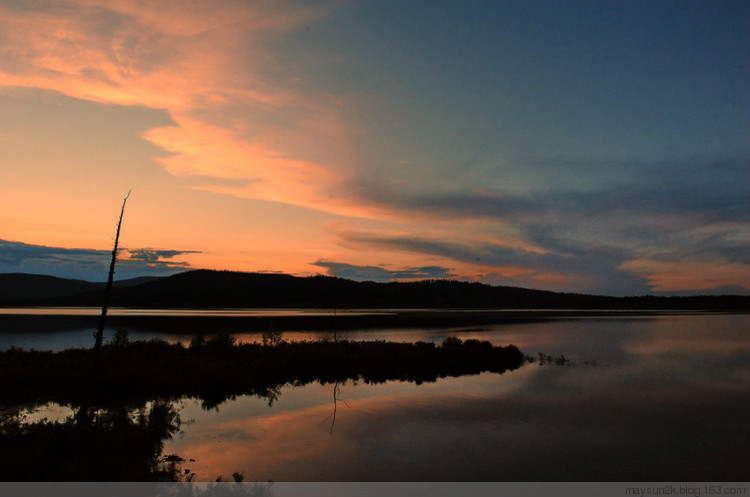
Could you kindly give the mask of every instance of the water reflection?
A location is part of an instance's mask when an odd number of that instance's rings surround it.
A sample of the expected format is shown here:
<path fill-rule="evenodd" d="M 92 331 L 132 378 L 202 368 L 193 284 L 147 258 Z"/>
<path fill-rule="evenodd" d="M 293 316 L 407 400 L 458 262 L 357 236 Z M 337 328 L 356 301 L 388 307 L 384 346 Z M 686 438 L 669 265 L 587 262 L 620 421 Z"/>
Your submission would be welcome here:
<path fill-rule="evenodd" d="M 171 403 L 158 401 L 135 407 L 118 406 L 105 408 L 82 405 L 70 407 L 71 415 L 59 420 L 41 419 L 29 419 L 24 410 L 6 411 L 0 422 L 0 481 L 177 481 L 187 474 L 177 462 L 181 458 L 162 456 L 164 442 L 180 429 L 180 418 L 177 410 Z"/>
<path fill-rule="evenodd" d="M 176 477 L 188 469 L 196 482 L 237 474 L 250 481 L 747 481 L 750 464 L 750 347 L 747 316 L 650 317 L 646 319 L 572 320 L 465 329 L 460 337 L 486 339 L 498 344 L 516 343 L 526 354 L 553 356 L 552 365 L 527 364 L 506 374 L 484 373 L 442 378 L 420 384 L 392 379 L 376 383 L 319 380 L 277 385 L 269 391 L 244 396 L 240 390 L 227 399 L 184 398 L 168 406 L 188 423 L 158 439 L 164 444 L 158 455 L 150 449 L 139 471 L 164 471 Z M 454 329 L 414 331 L 413 339 L 435 338 L 455 333 Z M 174 454 L 187 460 L 171 470 L 164 456 Z M 6 455 L 8 446 L 25 441 L 3 437 L 0 452 Z M 53 459 L 30 458 L 37 470 Z M 569 362 L 561 366 L 553 365 L 562 354 Z M 137 429 L 124 424 L 123 432 L 136 433 Z M 30 443 L 32 453 L 40 444 Z"/>
<path fill-rule="evenodd" d="M 346 309 L 340 310 L 314 309 L 305 308 L 295 309 L 288 308 L 282 309 L 236 308 L 216 309 L 152 309 L 112 307 L 107 311 L 114 316 L 152 316 L 175 317 L 277 317 L 300 316 L 367 316 L 389 314 L 393 314 L 396 310 L 380 309 Z M 25 307 L 21 308 L 0 308 L 0 314 L 7 315 L 44 316 L 98 316 L 101 312 L 101 307 Z"/>
<path fill-rule="evenodd" d="M 0 441 L 8 459 L 0 477 L 11 480 L 99 480 L 192 479 L 195 473 L 181 465 L 185 460 L 172 450 L 162 457 L 163 442 L 180 428 L 180 420 L 174 406 L 167 400 L 161 400 L 135 408 L 127 407 L 138 399 L 159 395 L 164 399 L 193 394 L 203 410 L 219 411 L 221 404 L 251 395 L 263 400 L 270 409 L 278 401 L 284 384 L 302 388 L 311 383 L 334 384 L 334 417 L 330 430 L 333 435 L 340 383 L 349 380 L 375 384 L 397 379 L 418 384 L 434 381 L 440 376 L 456 376 L 484 371 L 499 373 L 518 368 L 524 358 L 516 347 L 492 347 L 488 342 L 448 340 L 439 347 L 427 343 L 347 342 L 279 342 L 273 347 L 266 345 L 235 345 L 232 337 L 219 335 L 207 341 L 196 336 L 189 349 L 160 342 L 130 343 L 125 335 L 118 343 L 108 344 L 96 353 L 79 349 L 54 353 L 8 351 L 0 355 L 0 366 L 9 381 L 4 388 L 5 402 L 56 400 L 61 404 L 48 404 L 47 413 L 68 404 L 73 412 L 56 420 L 24 415 L 18 406 L 7 405 L 0 427 Z M 52 460 L 63 456 L 67 444 L 75 444 L 72 466 L 64 464 L 49 475 L 30 465 L 33 458 Z M 45 446 L 45 437 L 56 442 Z"/>
<path fill-rule="evenodd" d="M 273 409 L 268 409 L 257 400 L 242 397 L 211 415 L 186 405 L 183 411 L 202 420 L 169 444 L 170 450 L 189 450 L 196 456 L 198 477 L 210 479 L 212 474 L 244 471 L 248 479 L 260 481 L 631 481 L 746 481 L 750 464 L 750 350 L 746 316 L 696 317 L 681 319 L 586 321 L 538 324 L 494 330 L 493 340 L 524 341 L 523 351 L 547 351 L 556 359 L 563 353 L 571 364 L 562 366 L 530 364 L 505 375 L 485 374 L 448 378 L 419 386 L 392 381 L 374 385 L 345 383 L 284 388 Z M 335 429 L 331 430 L 332 412 L 336 412 Z"/>
<path fill-rule="evenodd" d="M 382 339 L 396 341 L 427 341 L 440 342 L 448 336 L 457 335 L 491 341 L 499 329 L 536 332 L 554 322 L 564 323 L 582 320 L 593 323 L 601 322 L 603 327 L 614 320 L 636 321 L 694 317 L 686 313 L 664 315 L 656 312 L 641 317 L 631 312 L 618 311 L 617 315 L 604 311 L 526 310 L 487 311 L 467 310 L 350 310 L 338 311 L 298 309 L 172 310 L 113 309 L 105 332 L 105 338 L 110 339 L 117 329 L 126 329 L 134 340 L 158 339 L 188 345 L 193 335 L 227 333 L 244 342 L 263 342 L 268 334 L 282 334 L 285 340 L 355 340 Z M 41 350 L 61 350 L 66 348 L 91 346 L 91 333 L 98 328 L 97 308 L 73 308 L 9 309 L 0 309 L 0 351 L 11 347 Z"/>

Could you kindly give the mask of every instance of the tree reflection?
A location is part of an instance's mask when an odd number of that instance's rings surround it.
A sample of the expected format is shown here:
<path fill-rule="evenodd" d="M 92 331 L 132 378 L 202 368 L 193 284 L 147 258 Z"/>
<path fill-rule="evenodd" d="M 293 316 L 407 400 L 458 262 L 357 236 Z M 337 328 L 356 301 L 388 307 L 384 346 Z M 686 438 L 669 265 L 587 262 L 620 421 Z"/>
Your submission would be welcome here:
<path fill-rule="evenodd" d="M 0 421 L 0 478 L 4 481 L 177 481 L 185 475 L 184 470 L 161 459 L 164 442 L 180 429 L 180 417 L 174 406 L 167 402 L 152 402 L 133 408 L 122 406 L 103 408 L 75 406 L 73 415 L 61 421 L 43 420 L 30 422 L 18 411 L 5 416 Z"/>
<path fill-rule="evenodd" d="M 339 382 L 335 382 L 333 390 L 333 411 L 331 416 L 331 424 L 329 432 L 332 436 L 336 420 L 337 410 L 337 403 L 339 399 L 340 390 L 340 386 Z"/>

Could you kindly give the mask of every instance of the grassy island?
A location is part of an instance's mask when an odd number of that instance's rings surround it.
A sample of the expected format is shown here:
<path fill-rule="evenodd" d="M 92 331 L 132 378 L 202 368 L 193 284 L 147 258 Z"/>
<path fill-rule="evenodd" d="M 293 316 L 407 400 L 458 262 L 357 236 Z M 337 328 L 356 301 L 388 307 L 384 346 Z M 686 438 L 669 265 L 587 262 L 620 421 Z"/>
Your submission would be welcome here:
<path fill-rule="evenodd" d="M 442 344 L 426 343 L 398 343 L 382 341 L 318 341 L 290 342 L 278 340 L 267 343 L 235 343 L 230 335 L 216 335 L 209 340 L 197 335 L 188 346 L 157 341 L 128 342 L 127 338 L 105 345 L 98 353 L 89 349 L 71 349 L 55 352 L 12 349 L 0 353 L 0 374 L 4 378 L 3 399 L 8 402 L 106 403 L 158 398 L 198 397 L 207 405 L 215 405 L 232 396 L 244 394 L 272 396 L 272 391 L 283 385 L 356 380 L 375 383 L 390 380 L 421 382 L 434 381 L 439 377 L 481 373 L 486 371 L 499 373 L 520 367 L 525 359 L 520 350 L 512 345 L 501 347 L 483 341 L 448 338 Z"/>

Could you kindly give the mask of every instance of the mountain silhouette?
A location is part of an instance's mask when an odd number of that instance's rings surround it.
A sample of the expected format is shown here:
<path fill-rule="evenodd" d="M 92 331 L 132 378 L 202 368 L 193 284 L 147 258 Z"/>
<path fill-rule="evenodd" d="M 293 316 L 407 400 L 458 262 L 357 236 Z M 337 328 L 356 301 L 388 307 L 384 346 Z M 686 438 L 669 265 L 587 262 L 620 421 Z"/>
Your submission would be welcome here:
<path fill-rule="evenodd" d="M 69 279 L 46 275 L 19 273 L 1 273 L 0 278 L 0 305 L 31 305 L 43 304 L 51 300 L 68 298 L 72 296 L 89 293 L 101 293 L 106 283 L 92 282 L 75 279 Z M 158 279 L 158 277 L 138 277 L 115 282 L 115 287 L 135 286 Z M 91 305 L 101 305 L 101 294 L 97 303 Z"/>
<path fill-rule="evenodd" d="M 297 277 L 292 275 L 203 270 L 196 270 L 158 278 L 139 278 L 117 282 L 110 302 L 112 306 L 147 308 L 372 308 L 416 309 L 420 308 L 517 309 L 707 309 L 750 310 L 750 296 L 729 295 L 715 296 L 659 297 L 655 296 L 617 297 L 546 291 L 452 280 L 431 280 L 381 283 L 369 281 L 361 282 L 327 276 Z M 101 306 L 103 284 L 47 276 L 14 273 L 0 275 L 0 306 L 54 305 L 59 306 Z"/>

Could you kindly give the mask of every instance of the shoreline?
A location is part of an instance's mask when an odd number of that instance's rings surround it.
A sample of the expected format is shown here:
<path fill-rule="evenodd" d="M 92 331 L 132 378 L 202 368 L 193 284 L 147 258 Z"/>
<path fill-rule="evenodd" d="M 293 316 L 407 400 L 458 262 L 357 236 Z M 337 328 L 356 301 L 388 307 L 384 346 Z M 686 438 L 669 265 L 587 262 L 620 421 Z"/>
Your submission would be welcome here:
<path fill-rule="evenodd" d="M 107 328 L 112 329 L 132 327 L 147 331 L 189 335 L 201 334 L 277 331 L 329 331 L 360 330 L 382 328 L 430 328 L 511 324 L 556 320 L 591 318 L 645 318 L 678 315 L 701 315 L 748 314 L 750 310 L 673 310 L 653 309 L 633 310 L 611 309 L 602 310 L 582 309 L 517 309 L 509 310 L 487 309 L 420 309 L 416 310 L 378 309 L 334 310 L 308 309 L 249 309 L 245 312 L 273 311 L 272 315 L 240 315 L 238 310 L 216 309 L 197 310 L 169 309 L 167 314 L 137 314 L 138 310 L 124 309 L 113 309 L 111 314 L 107 316 Z M 99 316 L 92 314 L 77 314 L 68 307 L 59 309 L 60 314 L 54 314 L 55 308 L 43 308 L 41 314 L 32 307 L 25 314 L 21 308 L 13 308 L 14 313 L 4 313 L 0 307 L 0 333 L 50 332 L 97 327 Z M 298 314 L 284 314 L 284 312 L 301 312 Z"/>

